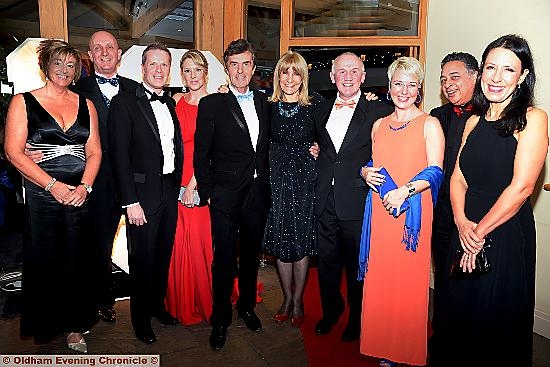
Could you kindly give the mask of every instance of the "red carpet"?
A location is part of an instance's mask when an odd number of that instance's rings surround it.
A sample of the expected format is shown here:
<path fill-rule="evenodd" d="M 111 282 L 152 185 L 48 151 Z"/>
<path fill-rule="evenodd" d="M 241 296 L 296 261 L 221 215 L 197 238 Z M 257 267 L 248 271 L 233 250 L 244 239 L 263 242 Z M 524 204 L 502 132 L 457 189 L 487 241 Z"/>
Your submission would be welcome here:
<path fill-rule="evenodd" d="M 316 322 L 321 318 L 322 314 L 320 304 L 317 270 L 316 268 L 310 268 L 307 283 L 304 294 L 304 311 L 306 316 L 306 320 L 302 326 L 301 331 L 304 341 L 305 348 L 308 356 L 308 365 L 311 367 L 327 367 L 340 366 L 353 367 L 357 366 L 366 367 L 378 367 L 380 363 L 378 359 L 359 354 L 359 342 L 343 343 L 340 339 L 347 322 L 348 314 L 347 309 L 333 329 L 331 333 L 321 336 L 316 335 L 314 330 Z M 345 295 L 345 280 L 342 286 L 342 294 Z"/>
<path fill-rule="evenodd" d="M 304 294 L 304 310 L 306 317 L 305 323 L 301 326 L 301 331 L 304 341 L 305 348 L 307 353 L 309 367 L 331 367 L 335 366 L 356 367 L 378 367 L 380 359 L 371 357 L 360 354 L 359 349 L 359 341 L 348 343 L 341 342 L 340 338 L 347 323 L 348 313 L 347 307 L 339 322 L 328 335 L 319 336 L 314 332 L 315 325 L 322 315 L 320 303 L 317 268 L 310 268 L 307 282 Z M 342 281 L 342 293 L 345 299 L 346 292 L 345 287 L 345 281 Z M 431 326 L 428 321 L 428 338 L 431 334 Z M 409 365 L 403 364 L 398 364 L 404 367 Z"/>

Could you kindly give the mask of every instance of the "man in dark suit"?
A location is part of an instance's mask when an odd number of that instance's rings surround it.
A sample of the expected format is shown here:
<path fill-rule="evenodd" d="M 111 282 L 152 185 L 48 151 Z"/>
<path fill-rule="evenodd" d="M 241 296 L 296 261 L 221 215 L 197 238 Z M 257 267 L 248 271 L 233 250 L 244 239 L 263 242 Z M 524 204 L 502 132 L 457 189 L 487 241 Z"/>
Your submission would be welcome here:
<path fill-rule="evenodd" d="M 456 227 L 454 221 L 450 199 L 450 179 L 454 169 L 464 130 L 467 119 L 472 115 L 472 101 L 474 89 L 478 73 L 478 63 L 475 57 L 468 53 L 454 52 L 445 56 L 442 61 L 440 79 L 442 93 L 449 102 L 432 110 L 430 114 L 440 121 L 445 137 L 445 148 L 443 165 L 444 175 L 444 180 L 439 191 L 437 204 L 434 210 L 432 228 L 432 253 L 434 269 L 434 316 L 432 320 L 432 327 L 437 328 L 438 301 L 443 282 L 450 269 L 446 265 L 452 234 Z"/>
<path fill-rule="evenodd" d="M 357 281 L 359 248 L 364 208 L 368 188 L 358 172 L 371 158 L 371 132 L 373 123 L 378 119 L 391 113 L 392 109 L 387 105 L 379 101 L 368 101 L 361 97 L 360 87 L 366 75 L 361 59 L 352 53 L 347 52 L 335 58 L 330 76 L 338 91 L 337 97 L 328 101 L 318 109 L 316 117 L 320 152 L 316 163 L 317 177 L 315 210 L 318 226 L 318 273 L 323 317 L 316 323 L 315 330 L 318 335 L 328 334 L 338 321 L 344 310 L 344 302 L 340 289 L 342 274 L 345 267 L 347 284 L 347 302 L 350 308 L 348 322 L 341 339 L 346 342 L 358 340 L 360 333 L 363 282 Z"/>
<path fill-rule="evenodd" d="M 237 310 L 248 328 L 257 332 L 262 331 L 262 325 L 254 310 L 256 303 L 256 287 L 260 250 L 270 198 L 269 189 L 268 155 L 269 143 L 269 113 L 266 97 L 262 92 L 249 90 L 249 84 L 255 69 L 254 47 L 246 40 L 240 39 L 230 43 L 224 53 L 224 63 L 230 79 L 229 93 L 224 94 L 216 93 L 202 98 L 199 105 L 195 137 L 194 166 L 201 204 L 209 203 L 210 207 L 214 252 L 212 271 L 213 294 L 212 331 L 209 343 L 214 350 L 220 350 L 225 344 L 227 329 L 232 320 L 231 292 L 235 275 L 236 262 L 238 256 L 239 292 Z"/>
<path fill-rule="evenodd" d="M 130 303 L 132 324 L 137 338 L 146 343 L 156 342 L 156 337 L 151 327 L 151 319 L 154 315 L 161 323 L 174 326 L 178 322 L 165 310 L 164 299 L 166 293 L 168 272 L 175 232 L 177 216 L 177 206 L 183 159 L 183 149 L 180 130 L 173 100 L 163 94 L 163 88 L 169 78 L 171 59 L 170 51 L 163 45 L 155 43 L 148 46 L 142 54 L 142 68 L 143 84 L 134 90 L 122 92 L 112 99 L 108 116 L 108 128 L 109 152 L 115 186 L 122 206 L 126 211 L 131 292 Z"/>
<path fill-rule="evenodd" d="M 94 103 L 98 114 L 99 128 L 102 150 L 102 160 L 100 169 L 94 183 L 93 191 L 90 195 L 90 219 L 93 230 L 92 246 L 94 255 L 94 267 L 95 273 L 93 277 L 96 288 L 97 306 L 100 319 L 113 323 L 116 319 L 116 313 L 113 307 L 114 303 L 114 296 L 112 291 L 111 264 L 111 257 L 114 240 L 122 212 L 121 206 L 118 202 L 115 192 L 108 152 L 107 125 L 107 117 L 110 101 L 117 93 L 135 89 L 139 84 L 133 80 L 117 75 L 117 69 L 122 53 L 114 36 L 105 31 L 98 31 L 90 37 L 88 54 L 94 64 L 94 74 L 79 80 L 74 88 L 75 92 L 86 97 Z"/>

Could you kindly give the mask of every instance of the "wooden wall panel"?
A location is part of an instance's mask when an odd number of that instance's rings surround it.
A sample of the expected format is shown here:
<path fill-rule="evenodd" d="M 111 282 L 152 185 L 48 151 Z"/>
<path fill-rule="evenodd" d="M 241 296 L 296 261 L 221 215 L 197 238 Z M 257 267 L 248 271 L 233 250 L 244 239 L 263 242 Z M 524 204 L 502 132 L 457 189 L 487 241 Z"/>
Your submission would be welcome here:
<path fill-rule="evenodd" d="M 67 0 L 38 0 L 40 25 L 40 35 L 44 38 L 53 38 L 62 39 L 68 42 L 67 4 Z"/>
<path fill-rule="evenodd" d="M 194 2 L 194 15 L 195 19 L 194 26 L 194 32 L 195 48 L 202 50 L 209 50 L 220 60 L 222 59 L 224 47 L 224 9 L 226 5 L 224 0 L 199 0 Z"/>
<path fill-rule="evenodd" d="M 234 0 L 226 3 L 224 11 L 223 34 L 223 48 L 225 49 L 230 42 L 237 39 L 244 38 L 246 39 L 246 31 L 245 27 L 247 16 L 247 0 Z"/>

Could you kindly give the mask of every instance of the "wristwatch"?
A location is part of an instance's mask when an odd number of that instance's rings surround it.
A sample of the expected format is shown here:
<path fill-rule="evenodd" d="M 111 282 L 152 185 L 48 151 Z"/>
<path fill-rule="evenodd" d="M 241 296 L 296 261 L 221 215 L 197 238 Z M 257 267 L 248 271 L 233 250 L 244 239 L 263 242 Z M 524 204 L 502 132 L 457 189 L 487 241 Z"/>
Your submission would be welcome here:
<path fill-rule="evenodd" d="M 85 188 L 88 194 L 90 194 L 92 191 L 92 186 L 89 185 L 83 182 L 81 182 L 80 185 L 83 185 Z"/>

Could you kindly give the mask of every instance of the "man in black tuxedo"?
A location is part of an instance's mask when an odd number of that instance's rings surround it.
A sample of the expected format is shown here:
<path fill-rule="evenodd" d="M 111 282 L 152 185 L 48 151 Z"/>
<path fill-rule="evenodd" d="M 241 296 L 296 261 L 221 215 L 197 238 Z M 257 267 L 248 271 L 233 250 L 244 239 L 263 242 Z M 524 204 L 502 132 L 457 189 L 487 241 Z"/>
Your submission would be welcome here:
<path fill-rule="evenodd" d="M 345 267 L 347 284 L 347 302 L 350 308 L 348 322 L 341 339 L 346 342 L 357 340 L 360 334 L 363 282 L 357 281 L 359 248 L 364 208 L 368 187 L 358 172 L 371 158 L 371 131 L 373 123 L 378 119 L 391 113 L 391 107 L 379 101 L 368 101 L 361 94 L 360 86 L 365 79 L 366 73 L 361 59 L 352 53 L 347 52 L 335 58 L 330 76 L 338 91 L 337 97 L 328 101 L 318 109 L 316 119 L 320 152 L 316 163 L 317 177 L 315 210 L 318 226 L 318 274 L 323 317 L 316 323 L 315 330 L 318 335 L 328 334 L 338 321 L 344 310 L 344 302 L 340 289 L 342 273 Z"/>
<path fill-rule="evenodd" d="M 440 79 L 442 93 L 449 102 L 432 110 L 430 114 L 440 121 L 445 137 L 445 148 L 443 165 L 444 179 L 439 191 L 437 204 L 434 210 L 432 228 L 432 253 L 434 269 L 434 316 L 432 320 L 432 327 L 437 328 L 439 290 L 443 288 L 443 283 L 450 269 L 446 264 L 451 240 L 451 236 L 456 227 L 454 221 L 450 199 L 450 179 L 454 169 L 462 139 L 465 125 L 467 120 L 472 114 L 472 101 L 474 89 L 478 73 L 478 63 L 475 57 L 468 53 L 454 52 L 445 56 L 442 61 Z"/>
<path fill-rule="evenodd" d="M 164 45 L 153 43 L 146 48 L 142 55 L 142 68 L 143 84 L 133 90 L 120 93 L 112 99 L 108 116 L 108 128 L 109 152 L 115 186 L 122 206 L 126 211 L 131 292 L 130 303 L 132 324 L 137 338 L 146 343 L 156 342 L 156 337 L 151 327 L 151 319 L 153 315 L 163 324 L 174 325 L 178 322 L 165 309 L 164 301 L 167 285 L 168 272 L 175 232 L 177 216 L 177 203 L 183 163 L 183 146 L 174 101 L 163 93 L 163 88 L 169 78 L 171 59 L 171 54 Z"/>
<path fill-rule="evenodd" d="M 95 272 L 93 277 L 96 288 L 97 306 L 100 319 L 113 323 L 116 319 L 116 313 L 113 307 L 114 303 L 114 296 L 112 290 L 112 272 L 111 257 L 114 240 L 122 212 L 121 207 L 116 196 L 108 153 L 107 124 L 107 118 L 110 101 L 117 93 L 135 89 L 139 84 L 133 80 L 117 75 L 117 68 L 122 55 L 122 51 L 113 35 L 105 31 L 98 31 L 90 37 L 88 54 L 94 64 L 94 74 L 79 80 L 74 88 L 75 92 L 86 97 L 94 103 L 98 114 L 99 128 L 102 150 L 102 160 L 99 172 L 94 183 L 93 191 L 90 195 L 90 219 L 93 229 L 91 243 L 93 247 L 93 268 Z"/>
<path fill-rule="evenodd" d="M 210 207 L 214 252 L 212 271 L 213 294 L 212 331 L 209 343 L 214 350 L 220 350 L 225 344 L 227 329 L 232 320 L 231 293 L 235 275 L 236 262 L 238 256 L 239 292 L 237 310 L 248 328 L 257 332 L 262 331 L 262 325 L 254 310 L 256 303 L 256 287 L 260 250 L 270 198 L 268 163 L 269 137 L 269 112 L 266 97 L 262 92 L 249 90 L 249 84 L 255 69 L 255 57 L 253 45 L 246 40 L 240 39 L 230 43 L 224 53 L 224 63 L 230 79 L 229 93 L 216 93 L 202 98 L 199 104 L 195 138 L 194 165 L 201 205 L 209 203 Z"/>

